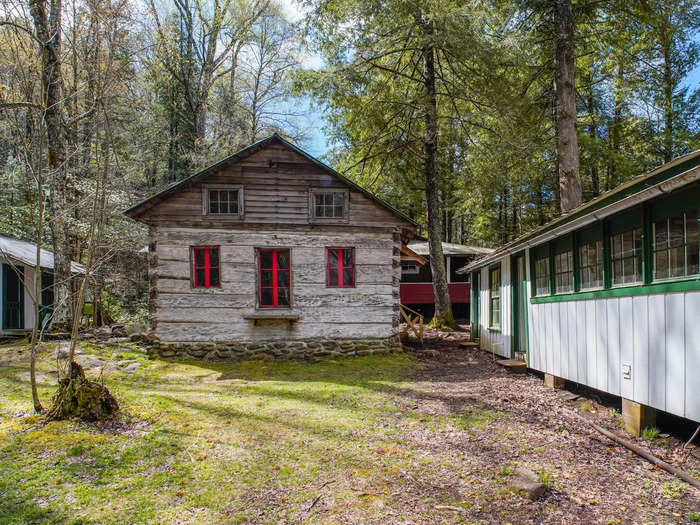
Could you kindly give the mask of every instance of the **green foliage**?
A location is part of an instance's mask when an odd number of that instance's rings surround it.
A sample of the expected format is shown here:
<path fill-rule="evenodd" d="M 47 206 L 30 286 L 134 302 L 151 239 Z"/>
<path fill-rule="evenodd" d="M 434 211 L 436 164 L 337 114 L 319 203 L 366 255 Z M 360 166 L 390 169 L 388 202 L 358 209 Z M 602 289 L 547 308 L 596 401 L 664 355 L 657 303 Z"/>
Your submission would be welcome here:
<path fill-rule="evenodd" d="M 700 512 L 692 511 L 688 514 L 688 517 L 691 522 L 700 522 Z"/>
<path fill-rule="evenodd" d="M 540 468 L 535 471 L 537 475 L 540 482 L 545 485 L 548 490 L 554 486 L 554 481 L 552 475 L 544 468 Z"/>
<path fill-rule="evenodd" d="M 654 427 L 648 427 L 643 429 L 642 428 L 641 437 L 644 439 L 648 441 L 652 441 L 658 436 L 659 432 L 660 432 L 658 428 Z"/>

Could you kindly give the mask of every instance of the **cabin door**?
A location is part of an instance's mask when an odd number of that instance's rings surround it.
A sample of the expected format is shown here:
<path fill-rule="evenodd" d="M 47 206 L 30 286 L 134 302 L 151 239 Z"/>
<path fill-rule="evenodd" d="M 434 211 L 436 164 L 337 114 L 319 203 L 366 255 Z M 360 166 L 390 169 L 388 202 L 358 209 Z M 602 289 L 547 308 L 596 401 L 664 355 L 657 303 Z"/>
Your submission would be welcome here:
<path fill-rule="evenodd" d="M 4 330 L 23 329 L 23 280 L 24 268 L 21 266 L 12 266 L 8 264 L 2 264 L 3 279 L 2 282 L 2 327 Z"/>
<path fill-rule="evenodd" d="M 513 353 L 518 352 L 527 353 L 527 301 L 526 292 L 525 257 L 522 253 L 513 257 L 512 262 L 512 286 L 513 308 L 513 342 L 512 349 Z"/>

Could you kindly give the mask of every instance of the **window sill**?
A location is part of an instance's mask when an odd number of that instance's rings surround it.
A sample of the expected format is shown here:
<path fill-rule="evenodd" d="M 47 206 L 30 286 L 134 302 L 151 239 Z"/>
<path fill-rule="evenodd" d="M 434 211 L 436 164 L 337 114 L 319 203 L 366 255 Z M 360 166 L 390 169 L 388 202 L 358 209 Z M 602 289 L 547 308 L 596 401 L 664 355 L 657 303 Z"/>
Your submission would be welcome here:
<path fill-rule="evenodd" d="M 298 312 L 291 311 L 288 309 L 277 309 L 272 308 L 268 309 L 260 309 L 243 315 L 244 319 L 252 321 L 257 325 L 257 321 L 275 320 L 286 321 L 292 323 L 298 321 L 301 317 Z"/>
<path fill-rule="evenodd" d="M 610 297 L 620 297 L 640 295 L 648 295 L 664 293 L 671 293 L 700 290 L 700 278 L 691 278 L 682 280 L 675 280 L 668 282 L 659 282 L 648 284 L 631 284 L 624 286 L 619 286 L 593 291 L 583 291 L 564 295 L 544 296 L 537 296 L 530 299 L 531 304 L 537 304 L 551 302 L 567 301 L 586 300 Z"/>

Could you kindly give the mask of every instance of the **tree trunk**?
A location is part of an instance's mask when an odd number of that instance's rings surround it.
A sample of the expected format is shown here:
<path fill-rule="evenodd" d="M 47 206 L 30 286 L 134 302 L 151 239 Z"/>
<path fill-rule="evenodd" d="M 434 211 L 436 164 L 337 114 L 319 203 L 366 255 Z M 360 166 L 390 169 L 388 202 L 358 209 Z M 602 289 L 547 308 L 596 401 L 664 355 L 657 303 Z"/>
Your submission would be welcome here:
<path fill-rule="evenodd" d="M 38 394 L 36 379 L 36 352 L 41 339 L 41 330 L 40 307 L 42 287 L 41 270 L 41 246 L 42 242 L 45 210 L 45 199 L 42 176 L 38 174 L 37 179 L 39 207 L 36 223 L 37 232 L 36 263 L 34 277 L 34 320 L 31 338 L 30 359 L 30 378 L 33 406 L 36 413 L 41 413 L 43 410 Z"/>
<path fill-rule="evenodd" d="M 442 248 L 442 206 L 440 197 L 438 173 L 436 161 L 437 151 L 437 108 L 435 62 L 435 53 L 433 41 L 434 33 L 432 22 L 427 22 L 422 25 L 427 43 L 423 49 L 424 83 L 423 90 L 425 110 L 424 123 L 424 173 L 425 177 L 428 223 L 428 234 L 430 262 L 433 279 L 435 306 L 435 315 L 432 323 L 437 327 L 453 327 L 455 323 L 453 318 L 446 273 L 445 259 Z"/>
<path fill-rule="evenodd" d="M 50 170 L 50 226 L 52 231 L 54 250 L 55 309 L 53 315 L 54 321 L 67 322 L 71 311 L 71 261 L 72 249 L 70 229 L 67 218 L 69 212 L 70 175 L 66 169 L 65 137 L 63 129 L 62 114 L 61 47 L 61 0 L 28 0 L 37 38 L 42 42 L 40 50 L 42 62 L 42 101 L 45 108 L 44 118 L 47 134 L 48 163 Z"/>
<path fill-rule="evenodd" d="M 567 213 L 582 203 L 581 188 L 579 178 L 579 161 L 576 125 L 576 108 L 574 66 L 575 59 L 574 26 L 571 0 L 554 0 L 555 42 L 555 81 L 557 105 L 556 129 L 557 135 L 557 150 L 560 196 L 560 204 L 562 213 Z"/>
<path fill-rule="evenodd" d="M 671 68 L 671 52 L 669 40 L 664 38 L 663 47 L 664 71 L 663 77 L 664 81 L 663 94 L 664 128 L 664 144 L 663 155 L 665 164 L 673 159 L 673 135 L 674 129 L 673 94 L 674 89 Z"/>

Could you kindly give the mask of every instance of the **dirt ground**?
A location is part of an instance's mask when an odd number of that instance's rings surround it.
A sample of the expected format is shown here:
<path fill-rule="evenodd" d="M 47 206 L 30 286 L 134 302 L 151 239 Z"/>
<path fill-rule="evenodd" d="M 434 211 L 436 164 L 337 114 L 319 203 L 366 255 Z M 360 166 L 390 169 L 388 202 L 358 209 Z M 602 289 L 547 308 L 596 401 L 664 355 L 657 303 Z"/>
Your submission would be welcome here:
<path fill-rule="evenodd" d="M 418 480 L 408 480 L 413 489 L 406 492 L 407 499 L 433 490 L 472 495 L 474 502 L 462 511 L 452 511 L 468 521 L 526 523 L 683 523 L 700 521 L 700 494 L 693 488 L 626 449 L 614 443 L 571 414 L 576 412 L 647 449 L 660 458 L 696 476 L 700 473 L 700 449 L 694 444 L 681 452 L 682 441 L 661 431 L 660 435 L 651 441 L 632 437 L 623 431 L 619 411 L 597 403 L 595 394 L 568 401 L 561 397 L 568 392 L 546 388 L 541 378 L 534 374 L 512 374 L 495 363 L 490 353 L 456 348 L 456 342 L 433 340 L 425 344 L 426 351 L 419 352 L 426 365 L 413 379 L 419 388 L 402 392 L 405 408 L 427 415 L 443 415 L 468 412 L 470 407 L 484 408 L 508 415 L 494 418 L 482 431 L 436 433 L 416 431 L 405 437 L 418 445 L 444 457 L 447 463 L 457 455 L 464 465 L 458 470 L 444 469 L 439 487 L 422 486 Z M 509 466 L 527 466 L 548 481 L 549 489 L 535 503 L 504 491 L 511 473 Z M 485 466 L 502 467 L 496 476 L 484 476 Z M 499 499 L 499 505 L 488 504 Z"/>

